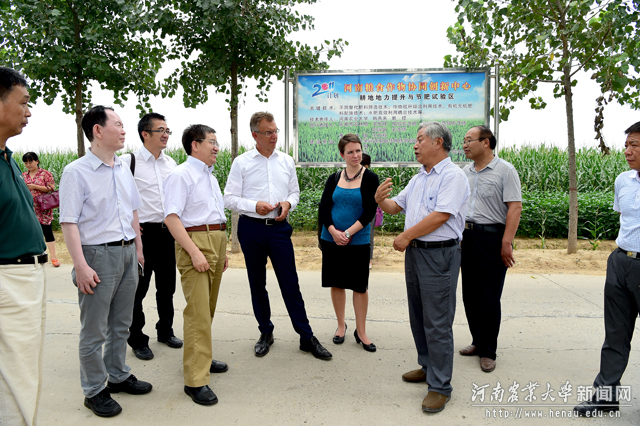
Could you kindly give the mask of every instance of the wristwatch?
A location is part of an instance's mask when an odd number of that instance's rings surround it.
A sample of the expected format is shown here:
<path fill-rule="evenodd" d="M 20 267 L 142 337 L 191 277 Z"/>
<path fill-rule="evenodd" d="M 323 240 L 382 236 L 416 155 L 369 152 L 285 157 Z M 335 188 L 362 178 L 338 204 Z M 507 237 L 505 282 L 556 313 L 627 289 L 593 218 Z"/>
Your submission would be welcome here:
<path fill-rule="evenodd" d="M 351 239 L 352 236 L 351 235 L 348 231 L 345 231 L 345 236 L 347 239 Z"/>

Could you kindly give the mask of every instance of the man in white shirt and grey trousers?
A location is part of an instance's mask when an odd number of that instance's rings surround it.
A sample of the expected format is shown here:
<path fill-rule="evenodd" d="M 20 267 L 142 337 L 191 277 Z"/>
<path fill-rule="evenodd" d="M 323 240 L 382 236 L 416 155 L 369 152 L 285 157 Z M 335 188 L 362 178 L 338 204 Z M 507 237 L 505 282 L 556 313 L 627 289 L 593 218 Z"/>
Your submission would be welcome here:
<path fill-rule="evenodd" d="M 300 350 L 311 353 L 318 359 L 331 360 L 332 354 L 324 348 L 313 334 L 307 316 L 297 276 L 293 246 L 291 241 L 292 227 L 286 220 L 289 211 L 297 205 L 300 193 L 294 161 L 288 154 L 275 150 L 279 130 L 271 113 L 257 112 L 251 116 L 250 125 L 253 138 L 256 142 L 256 148 L 236 158 L 231 167 L 224 193 L 224 207 L 240 213 L 237 235 L 244 255 L 251 292 L 253 308 L 261 335 L 255 346 L 255 355 L 261 357 L 266 355 L 274 341 L 269 300 L 266 288 L 266 262 L 268 256 L 274 268 L 285 304 L 295 331 L 300 335 Z"/>

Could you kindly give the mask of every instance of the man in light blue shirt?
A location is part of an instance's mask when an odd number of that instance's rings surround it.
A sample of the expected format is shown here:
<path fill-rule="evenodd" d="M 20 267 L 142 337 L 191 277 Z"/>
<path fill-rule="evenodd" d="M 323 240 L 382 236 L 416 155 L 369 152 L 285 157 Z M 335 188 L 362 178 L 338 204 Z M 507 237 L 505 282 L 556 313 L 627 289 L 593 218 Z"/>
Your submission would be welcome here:
<path fill-rule="evenodd" d="M 594 381 L 594 393 L 591 400 L 583 402 L 573 409 L 581 416 L 594 416 L 601 412 L 618 411 L 620 398 L 626 398 L 630 401 L 631 397 L 621 385 L 621 378 L 628 363 L 635 323 L 639 313 L 640 299 L 640 140 L 640 121 L 625 130 L 627 136 L 624 153 L 631 170 L 620 174 L 615 180 L 615 195 L 613 209 L 620 213 L 620 229 L 616 242 L 619 248 L 613 251 L 608 259 L 604 295 L 605 340 L 601 352 L 600 371 Z"/>
<path fill-rule="evenodd" d="M 455 312 L 457 282 L 460 268 L 461 250 L 459 243 L 462 238 L 470 191 L 467 179 L 463 171 L 448 158 L 453 138 L 448 128 L 439 122 L 429 122 L 420 124 L 414 149 L 417 161 L 424 165 L 399 195 L 391 200 L 387 197 L 391 191 L 391 178 L 387 179 L 376 191 L 376 201 L 387 214 L 406 213 L 405 230 L 393 241 L 394 250 L 406 251 L 405 270 L 410 322 L 421 368 L 404 374 L 402 379 L 409 382 L 427 382 L 430 390 L 422 403 L 422 410 L 429 413 L 442 411 L 449 400 L 452 390 L 451 382 L 453 366 L 453 333 L 452 328 Z"/>
<path fill-rule="evenodd" d="M 126 364 L 126 349 L 138 277 L 138 265 L 144 265 L 137 210 L 141 201 L 131 173 L 114 153 L 124 147 L 125 133 L 122 122 L 113 109 L 95 105 L 83 116 L 82 127 L 91 145 L 86 155 L 66 166 L 60 183 L 60 221 L 66 244 L 74 265 L 71 278 L 78 289 L 81 325 L 79 350 L 82 388 L 85 396 L 84 405 L 100 417 L 116 416 L 122 410 L 119 404 L 111 398 L 110 393 L 144 394 L 151 391 L 153 385 L 136 379 Z"/>

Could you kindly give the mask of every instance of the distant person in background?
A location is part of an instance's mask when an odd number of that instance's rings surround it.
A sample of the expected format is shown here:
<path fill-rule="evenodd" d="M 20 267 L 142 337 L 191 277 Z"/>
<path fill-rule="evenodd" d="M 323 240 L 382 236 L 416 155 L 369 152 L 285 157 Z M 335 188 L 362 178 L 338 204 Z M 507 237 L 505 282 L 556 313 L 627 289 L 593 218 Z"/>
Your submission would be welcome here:
<path fill-rule="evenodd" d="M 346 164 L 345 169 L 331 175 L 327 180 L 321 200 L 319 211 L 320 221 L 323 225 L 320 242 L 322 249 L 322 286 L 331 288 L 331 297 L 338 323 L 338 327 L 333 338 L 334 344 L 343 344 L 347 327 L 345 320 L 346 289 L 353 290 L 353 302 L 356 320 L 356 329 L 353 333 L 357 343 L 361 343 L 366 351 L 375 352 L 377 347 L 368 337 L 365 329 L 368 306 L 368 289 L 369 271 L 368 267 L 370 234 L 368 227 L 374 227 L 371 218 L 375 216 L 376 208 L 375 193 L 379 183 L 378 176 L 361 165 L 362 153 L 362 143 L 356 134 L 346 134 L 340 140 L 338 146 L 340 153 Z"/>
<path fill-rule="evenodd" d="M 40 167 L 39 159 L 36 153 L 32 152 L 28 152 L 22 156 L 22 160 L 28 170 L 23 173 L 23 178 L 34 199 L 34 207 L 35 213 L 40 223 L 47 247 L 52 258 L 51 262 L 55 268 L 61 266 L 56 256 L 55 239 L 52 229 L 53 213 L 53 209 L 42 211 L 35 199 L 39 196 L 55 190 L 55 182 L 52 174 L 48 171 Z"/>
<path fill-rule="evenodd" d="M 463 148 L 466 158 L 473 161 L 463 168 L 469 182 L 471 196 L 463 235 L 461 267 L 463 300 L 472 340 L 472 344 L 458 351 L 463 356 L 478 356 L 481 370 L 485 372 L 492 372 L 496 366 L 497 343 L 501 320 L 501 306 L 500 301 L 504 285 L 507 269 L 515 264 L 512 243 L 519 225 L 522 208 L 522 201 L 520 179 L 514 166 L 493 153 L 497 142 L 491 130 L 483 126 L 474 126 L 465 134 Z"/>
<path fill-rule="evenodd" d="M 142 332 L 146 322 L 143 310 L 143 301 L 149 289 L 152 274 L 154 274 L 156 291 L 155 297 L 159 321 L 155 325 L 158 341 L 172 348 L 180 348 L 184 343 L 174 335 L 173 325 L 174 313 L 173 297 L 176 287 L 175 241 L 164 222 L 164 199 L 163 182 L 177 165 L 174 159 L 162 153 L 167 145 L 171 131 L 168 127 L 164 116 L 156 113 L 150 113 L 142 117 L 138 124 L 138 133 L 143 145 L 138 151 L 119 157 L 131 170 L 141 198 L 141 204 L 138 210 L 145 263 L 143 273 L 139 278 L 133 309 L 133 317 L 127 342 L 138 359 L 149 360 L 155 356 L 149 346 L 149 336 Z"/>
<path fill-rule="evenodd" d="M 604 291 L 604 318 L 605 340 L 601 350 L 600 370 L 593 383 L 594 391 L 592 398 L 583 402 L 573 409 L 580 415 L 593 417 L 604 412 L 619 411 L 619 400 L 624 397 L 631 402 L 631 390 L 625 395 L 624 390 L 621 386 L 621 379 L 628 364 L 631 347 L 631 343 L 640 306 L 640 222 L 640 204 L 638 200 L 640 192 L 640 121 L 625 130 L 627 135 L 624 154 L 631 171 L 622 172 L 616 179 L 613 209 L 620 213 L 620 228 L 616 243 L 619 247 L 610 254 L 607 263 Z"/>
<path fill-rule="evenodd" d="M 370 240 L 369 269 L 372 269 L 372 265 L 374 245 L 375 223 L 376 219 L 376 215 L 374 213 L 374 217 L 370 223 Z M 366 168 L 366 169 L 370 169 L 371 165 L 371 156 L 363 152 L 362 156 L 362 160 L 360 164 Z"/>
<path fill-rule="evenodd" d="M 21 133 L 31 115 L 28 104 L 30 98 L 25 77 L 11 68 L 0 67 L 0 312 L 0 425 L 36 425 L 42 383 L 46 309 L 44 265 L 47 261 L 46 246 L 42 237 L 42 231 L 33 208 L 33 199 L 22 178 L 20 168 L 12 157 L 13 153 L 6 145 L 8 139 Z"/>

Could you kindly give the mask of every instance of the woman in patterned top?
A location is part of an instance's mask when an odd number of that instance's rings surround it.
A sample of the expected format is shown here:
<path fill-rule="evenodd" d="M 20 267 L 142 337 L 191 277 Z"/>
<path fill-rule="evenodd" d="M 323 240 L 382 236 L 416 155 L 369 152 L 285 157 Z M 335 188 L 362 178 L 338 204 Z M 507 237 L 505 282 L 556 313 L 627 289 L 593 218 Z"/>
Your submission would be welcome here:
<path fill-rule="evenodd" d="M 35 200 L 36 197 L 55 190 L 55 182 L 52 174 L 48 171 L 39 167 L 38 155 L 33 152 L 28 152 L 21 157 L 28 171 L 23 173 L 23 178 L 34 199 L 34 210 L 42 228 L 46 244 L 49 250 L 51 257 L 51 261 L 54 267 L 59 267 L 60 263 L 56 257 L 55 242 L 51 224 L 53 220 L 53 209 L 42 211 L 39 205 Z"/>

